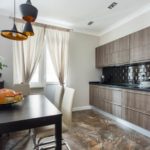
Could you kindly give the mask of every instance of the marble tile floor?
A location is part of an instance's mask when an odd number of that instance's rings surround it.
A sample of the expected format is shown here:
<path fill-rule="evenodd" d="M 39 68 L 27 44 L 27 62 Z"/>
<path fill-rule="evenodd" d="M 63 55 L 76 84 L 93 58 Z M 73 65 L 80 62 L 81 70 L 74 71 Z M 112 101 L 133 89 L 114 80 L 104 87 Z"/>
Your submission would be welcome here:
<path fill-rule="evenodd" d="M 126 127 L 121 125 L 116 122 L 97 113 L 91 110 L 87 110 L 89 111 L 84 111 L 74 112 L 73 115 L 73 119 L 72 128 L 67 132 L 63 134 L 63 138 L 67 141 L 71 148 L 71 150 L 150 150 L 150 138 L 148 138 Z M 32 150 L 33 148 L 31 137 L 27 138 L 17 146 L 13 149 L 12 147 L 16 141 L 20 139 L 24 134 L 24 132 L 18 132 L 16 133 L 11 133 L 10 136 L 5 135 L 0 138 L 0 150 Z M 66 150 L 65 146 L 62 150 Z"/>

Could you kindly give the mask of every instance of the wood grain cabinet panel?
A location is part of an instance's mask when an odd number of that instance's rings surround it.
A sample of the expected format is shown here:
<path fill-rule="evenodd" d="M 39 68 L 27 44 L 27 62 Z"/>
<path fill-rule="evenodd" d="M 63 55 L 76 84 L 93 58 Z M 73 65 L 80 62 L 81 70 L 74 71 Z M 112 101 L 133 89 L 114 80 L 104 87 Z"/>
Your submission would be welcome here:
<path fill-rule="evenodd" d="M 119 105 L 122 105 L 122 91 L 120 90 L 112 89 L 112 103 Z"/>
<path fill-rule="evenodd" d="M 89 87 L 89 101 L 90 105 L 94 105 L 94 88 L 93 87 L 95 86 L 91 85 Z"/>
<path fill-rule="evenodd" d="M 103 53 L 101 49 L 101 47 L 97 47 L 99 48 L 96 48 L 95 52 L 95 56 L 96 66 L 97 68 L 101 67 L 103 62 L 102 61 Z"/>
<path fill-rule="evenodd" d="M 150 45 L 150 27 L 146 28 L 137 32 L 134 33 L 130 35 L 130 61 L 131 63 L 138 62 L 144 62 L 150 60 L 150 51 L 149 53 Z"/>
<path fill-rule="evenodd" d="M 139 110 L 140 111 L 145 112 L 146 104 L 146 99 L 149 97 L 147 95 L 140 93 L 135 93 L 135 109 Z"/>
<path fill-rule="evenodd" d="M 136 107 L 135 106 L 135 94 L 133 92 L 127 91 L 123 91 L 123 97 L 122 102 L 122 106 L 132 108 Z"/>
<path fill-rule="evenodd" d="M 121 106 L 120 106 L 113 104 L 112 105 L 112 114 L 120 118 L 121 118 L 122 114 L 122 110 Z"/>
<path fill-rule="evenodd" d="M 95 106 L 99 106 L 99 102 L 100 104 L 99 99 L 99 87 L 94 85 L 91 85 L 89 89 L 90 89 L 90 97 L 89 95 L 90 99 L 90 104 Z"/>
<path fill-rule="evenodd" d="M 150 116 L 142 113 L 140 113 L 139 116 L 139 126 L 140 126 L 146 129 L 150 130 Z"/>
<path fill-rule="evenodd" d="M 112 93 L 113 93 L 112 89 L 108 88 L 105 88 L 105 99 L 110 102 L 112 102 Z"/>
<path fill-rule="evenodd" d="M 104 45 L 97 48 L 96 49 L 96 67 L 98 68 L 108 66 L 116 65 L 121 64 L 125 64 L 129 63 L 129 36 L 125 36 L 127 37 L 124 37 L 109 43 Z"/>
<path fill-rule="evenodd" d="M 122 108 L 122 119 L 126 120 L 134 124 L 139 125 L 139 115 L 140 113 L 131 109 L 127 108 Z"/>
<path fill-rule="evenodd" d="M 147 92 L 138 91 L 134 90 L 130 90 L 115 88 L 106 87 L 97 85 L 90 85 L 90 104 L 95 106 L 101 109 L 102 110 L 112 114 L 118 117 L 128 121 L 146 129 L 150 130 L 150 94 Z"/>
<path fill-rule="evenodd" d="M 96 67 L 99 68 L 107 66 L 117 65 L 124 64 L 134 63 L 141 62 L 145 62 L 150 60 L 150 27 L 149 27 L 142 30 L 136 32 L 124 37 L 111 42 L 97 48 L 96 49 Z"/>

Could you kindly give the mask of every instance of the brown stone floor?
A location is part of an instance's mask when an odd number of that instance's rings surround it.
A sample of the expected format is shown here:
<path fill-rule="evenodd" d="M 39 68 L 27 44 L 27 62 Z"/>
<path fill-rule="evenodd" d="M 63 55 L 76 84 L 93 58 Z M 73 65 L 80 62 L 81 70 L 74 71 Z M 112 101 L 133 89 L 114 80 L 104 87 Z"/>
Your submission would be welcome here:
<path fill-rule="evenodd" d="M 68 142 L 72 150 L 150 150 L 150 138 L 148 138 L 130 129 L 120 125 L 114 121 L 103 116 L 93 111 L 81 111 L 79 112 L 74 112 L 73 115 L 73 120 L 72 129 L 70 129 L 68 133 L 63 134 L 64 139 Z M 11 137 L 6 136 L 2 136 L 0 140 L 0 150 L 10 150 L 12 146 L 24 133 L 17 132 L 19 133 L 13 133 L 9 136 Z M 32 150 L 33 146 L 31 138 L 29 138 L 20 143 L 17 147 L 13 148 L 13 150 Z"/>

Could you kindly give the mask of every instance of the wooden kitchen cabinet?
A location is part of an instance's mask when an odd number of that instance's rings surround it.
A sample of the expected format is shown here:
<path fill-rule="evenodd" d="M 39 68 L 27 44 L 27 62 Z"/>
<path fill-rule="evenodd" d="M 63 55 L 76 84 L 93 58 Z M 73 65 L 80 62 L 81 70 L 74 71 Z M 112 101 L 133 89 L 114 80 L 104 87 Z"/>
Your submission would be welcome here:
<path fill-rule="evenodd" d="M 112 60 L 112 64 L 115 65 L 121 64 L 125 64 L 129 63 L 129 36 L 125 36 L 125 37 L 119 39 L 115 41 L 114 42 L 114 51 L 111 53 L 109 54 L 113 57 Z"/>
<path fill-rule="evenodd" d="M 106 112 L 113 114 L 113 115 L 128 121 L 144 128 L 150 130 L 150 93 L 142 91 L 130 90 L 125 89 L 115 88 L 104 86 L 94 85 L 90 85 L 90 104 Z"/>
<path fill-rule="evenodd" d="M 108 66 L 108 62 L 109 58 L 107 57 L 109 57 L 108 52 L 109 54 L 109 51 L 106 47 L 106 45 L 103 45 L 103 46 L 96 48 L 96 67 L 99 68 L 103 67 Z"/>
<path fill-rule="evenodd" d="M 144 29 L 131 34 L 116 40 L 106 44 L 97 48 L 96 49 L 96 67 L 99 68 L 109 66 L 119 65 L 126 64 L 150 61 L 150 27 Z"/>
<path fill-rule="evenodd" d="M 125 36 L 127 37 L 124 37 L 120 39 L 114 41 L 104 45 L 97 48 L 96 49 L 96 67 L 99 68 L 107 66 L 109 66 L 121 64 L 125 64 L 129 63 L 129 36 Z"/>
<path fill-rule="evenodd" d="M 138 62 L 144 62 L 150 60 L 150 50 L 149 52 L 150 46 L 150 27 L 146 28 L 137 32 L 134 33 L 130 35 L 130 61 L 131 63 Z"/>
<path fill-rule="evenodd" d="M 90 104 L 92 105 L 99 106 L 100 101 L 99 100 L 99 87 L 95 85 L 91 85 L 90 88 Z"/>
<path fill-rule="evenodd" d="M 102 67 L 103 62 L 102 61 L 103 54 L 102 49 L 103 48 L 99 47 L 97 49 L 96 47 L 95 55 L 95 59 L 96 63 L 95 61 L 96 65 L 96 68 L 98 68 Z"/>

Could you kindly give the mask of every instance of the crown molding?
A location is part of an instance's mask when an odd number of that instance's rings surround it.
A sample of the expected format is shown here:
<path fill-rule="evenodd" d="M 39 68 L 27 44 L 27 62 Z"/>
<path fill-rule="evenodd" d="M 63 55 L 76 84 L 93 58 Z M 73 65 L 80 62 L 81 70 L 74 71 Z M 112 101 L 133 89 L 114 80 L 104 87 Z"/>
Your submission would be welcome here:
<path fill-rule="evenodd" d="M 138 17 L 141 15 L 144 15 L 142 14 L 146 13 L 150 11 L 150 4 L 147 5 L 141 9 L 135 12 L 121 20 L 107 28 L 107 29 L 102 31 L 97 35 L 100 36 L 101 36 L 116 29 L 125 24 Z"/>

